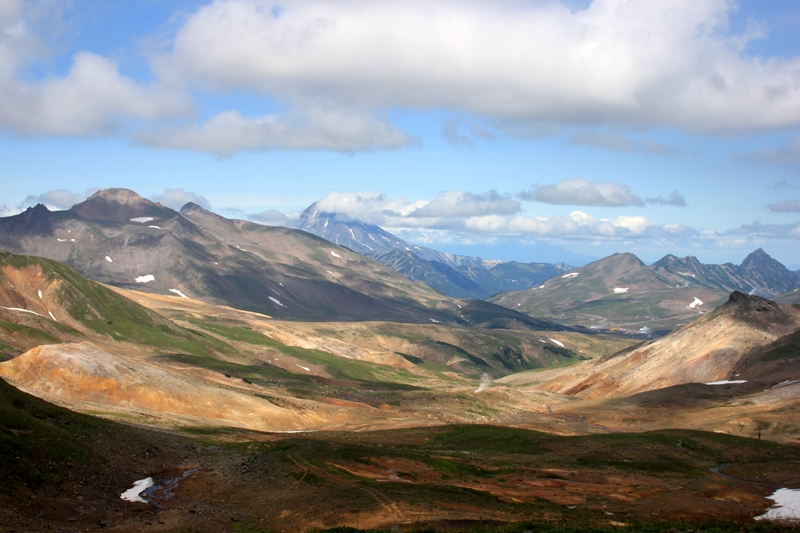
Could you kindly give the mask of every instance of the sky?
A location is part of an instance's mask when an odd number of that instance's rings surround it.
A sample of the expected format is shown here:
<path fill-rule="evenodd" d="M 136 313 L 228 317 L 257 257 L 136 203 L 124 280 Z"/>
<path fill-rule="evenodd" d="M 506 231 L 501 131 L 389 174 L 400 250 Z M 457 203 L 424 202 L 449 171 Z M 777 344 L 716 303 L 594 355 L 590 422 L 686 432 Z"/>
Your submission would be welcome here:
<path fill-rule="evenodd" d="M 793 0 L 318 0 L 277 2 L 254 0 L 0 0 L 0 216 L 10 216 L 38 203 L 64 210 L 102 188 L 123 187 L 177 209 L 190 200 L 227 217 L 290 226 L 311 203 L 340 217 L 377 224 L 409 241 L 444 251 L 495 259 L 578 263 L 620 252 L 632 252 L 648 263 L 668 254 L 692 255 L 707 263 L 739 262 L 759 247 L 792 269 L 800 269 L 800 3 Z"/>

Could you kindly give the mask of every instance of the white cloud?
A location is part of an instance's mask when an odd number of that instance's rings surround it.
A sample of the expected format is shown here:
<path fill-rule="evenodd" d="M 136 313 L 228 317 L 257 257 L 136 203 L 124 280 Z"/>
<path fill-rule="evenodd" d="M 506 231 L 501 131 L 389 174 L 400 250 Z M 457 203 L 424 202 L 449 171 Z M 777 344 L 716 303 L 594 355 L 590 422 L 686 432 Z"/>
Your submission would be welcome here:
<path fill-rule="evenodd" d="M 245 119 L 238 111 L 228 111 L 220 113 L 201 126 L 176 127 L 165 127 L 137 132 L 136 138 L 140 142 L 151 147 L 202 151 L 227 156 L 243 151 L 278 149 L 301 150 L 323 149 L 347 152 L 376 149 L 392 149 L 404 147 L 414 143 L 411 139 L 385 120 L 378 120 L 366 113 L 339 109 L 320 109 L 313 106 L 284 115 L 273 114 Z"/>
<path fill-rule="evenodd" d="M 773 212 L 792 213 L 796 213 L 800 212 L 800 201 L 794 200 L 785 200 L 777 203 L 769 204 L 768 205 L 769 210 Z"/>
<path fill-rule="evenodd" d="M 482 238 L 514 236 L 565 239 L 583 239 L 587 238 L 607 240 L 667 238 L 688 238 L 697 234 L 696 230 L 680 224 L 662 225 L 641 216 L 619 216 L 613 219 L 598 219 L 582 211 L 574 211 L 568 215 L 548 217 L 535 217 L 519 214 L 519 203 L 494 191 L 482 195 L 456 191 L 448 191 L 429 201 L 423 199 L 411 202 L 405 199 L 391 200 L 384 194 L 375 192 L 357 193 L 333 193 L 312 205 L 311 209 L 340 217 L 348 221 L 354 220 L 376 224 L 398 234 L 433 235 L 440 243 L 459 235 L 458 239 L 468 239 L 471 234 Z"/>
<path fill-rule="evenodd" d="M 51 190 L 38 195 L 28 195 L 20 206 L 33 206 L 37 204 L 42 204 L 52 209 L 62 210 L 71 208 L 72 206 L 85 200 L 87 196 L 64 189 Z"/>
<path fill-rule="evenodd" d="M 0 65 L 0 128 L 25 136 L 68 136 L 81 137 L 118 135 L 131 119 L 153 119 L 184 114 L 191 108 L 187 99 L 154 86 L 144 86 L 120 74 L 115 63 L 99 55 L 87 52 L 80 52 L 74 56 L 72 66 L 68 74 L 60 78 L 51 78 L 38 82 L 24 82 L 10 76 L 9 68 L 4 69 Z M 8 58 L 0 58 L 0 63 L 8 63 Z M 5 53 L 0 47 L 0 56 Z"/>
<path fill-rule="evenodd" d="M 465 217 L 500 215 L 509 215 L 519 212 L 520 206 L 518 201 L 493 191 L 480 195 L 468 192 L 454 191 L 448 191 L 443 193 L 430 202 L 411 211 L 407 216 L 412 217 L 458 218 Z"/>
<path fill-rule="evenodd" d="M 180 188 L 176 189 L 166 188 L 163 194 L 154 195 L 149 198 L 153 201 L 176 210 L 180 210 L 187 203 L 192 202 L 205 209 L 210 210 L 211 206 L 208 200 L 203 196 L 196 193 L 184 190 Z"/>
<path fill-rule="evenodd" d="M 634 126 L 668 126 L 686 130 L 723 133 L 790 127 L 800 122 L 800 87 L 796 82 L 800 58 L 754 57 L 743 52 L 748 41 L 762 36 L 758 30 L 735 36 L 729 33 L 729 15 L 736 5 L 728 0 L 664 0 L 642 1 L 596 0 L 586 9 L 573 12 L 558 2 L 481 2 L 408 0 L 403 2 L 312 0 L 285 3 L 277 15 L 272 2 L 254 0 L 216 1 L 196 11 L 177 32 L 171 51 L 153 61 L 160 80 L 177 87 L 200 86 L 210 90 L 246 90 L 270 94 L 287 101 L 328 101 L 345 108 L 448 108 L 502 120 L 588 125 L 600 123 Z"/>
<path fill-rule="evenodd" d="M 519 195 L 521 199 L 557 205 L 603 206 L 608 207 L 635 206 L 644 206 L 644 201 L 631 193 L 629 187 L 612 182 L 591 182 L 585 179 L 579 177 L 560 181 L 556 184 L 539 186 L 530 191 L 523 192 Z"/>
<path fill-rule="evenodd" d="M 687 205 L 684 196 L 677 190 L 672 193 L 665 199 L 661 196 L 653 198 L 646 198 L 645 201 L 647 204 L 651 204 L 663 206 L 671 206 L 684 207 Z"/>
<path fill-rule="evenodd" d="M 602 132 L 594 130 L 579 130 L 571 135 L 569 142 L 574 145 L 586 145 L 601 149 L 626 153 L 634 153 L 638 152 L 651 153 L 665 155 L 680 155 L 681 151 L 677 149 L 666 146 L 661 143 L 649 139 L 641 140 L 633 139 L 616 132 Z"/>
<path fill-rule="evenodd" d="M 266 210 L 259 213 L 249 215 L 250 219 L 260 223 L 269 224 L 275 224 L 279 225 L 288 221 L 287 215 L 279 211 L 275 210 Z"/>

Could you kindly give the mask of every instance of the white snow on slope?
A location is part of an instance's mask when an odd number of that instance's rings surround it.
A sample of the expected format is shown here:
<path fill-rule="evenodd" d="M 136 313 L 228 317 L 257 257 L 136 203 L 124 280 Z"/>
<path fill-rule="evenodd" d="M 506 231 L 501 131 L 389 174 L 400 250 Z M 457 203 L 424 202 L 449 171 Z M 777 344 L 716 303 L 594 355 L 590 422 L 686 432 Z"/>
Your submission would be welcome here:
<path fill-rule="evenodd" d="M 615 294 L 623 293 L 627 293 L 629 289 L 628 287 L 624 288 L 614 287 L 613 290 Z"/>
<path fill-rule="evenodd" d="M 105 260 L 110 263 L 113 263 L 113 261 L 111 257 L 109 256 L 105 256 Z"/>
<path fill-rule="evenodd" d="M 748 381 L 746 380 L 720 380 L 722 381 L 718 381 L 705 383 L 707 385 L 717 385 L 736 384 L 740 384 L 745 383 Z"/>
<path fill-rule="evenodd" d="M 775 503 L 765 514 L 755 517 L 756 520 L 766 519 L 771 520 L 785 519 L 786 520 L 795 520 L 800 519 L 800 489 L 796 489 L 780 488 L 767 498 L 772 499 Z"/>
<path fill-rule="evenodd" d="M 562 276 L 562 279 L 565 278 L 567 279 L 576 277 L 580 274 L 576 272 L 574 272 L 572 273 L 566 274 Z"/>
<path fill-rule="evenodd" d="M 42 315 L 34 311 L 22 308 L 18 308 L 1 306 L 0 307 L 1 308 L 13 311 L 24 312 L 29 313 L 46 318 Z"/>
<path fill-rule="evenodd" d="M 57 238 L 57 241 L 60 242 L 75 242 L 75 239 L 63 239 Z"/>
<path fill-rule="evenodd" d="M 52 319 L 53 320 L 57 322 L 57 320 L 53 313 L 51 312 L 53 311 L 48 311 L 49 314 Z"/>
<path fill-rule="evenodd" d="M 703 301 L 696 297 L 694 297 L 694 301 L 687 306 L 687 308 L 693 309 L 697 307 L 698 306 L 703 305 Z"/>
<path fill-rule="evenodd" d="M 278 305 L 282 307 L 285 307 L 279 300 L 271 296 L 267 297 L 272 301 Z"/>
<path fill-rule="evenodd" d="M 310 372 L 310 368 L 302 366 L 302 365 L 297 364 L 295 365 L 306 371 Z"/>
<path fill-rule="evenodd" d="M 138 283 L 146 283 L 151 281 L 155 281 L 155 279 L 153 275 L 146 275 L 144 276 L 140 276 L 134 279 Z"/>
<path fill-rule="evenodd" d="M 38 296 L 41 300 L 43 296 L 42 294 L 42 291 L 40 290 L 38 290 Z"/>
<path fill-rule="evenodd" d="M 694 274 L 683 272 L 676 272 L 677 274 L 685 276 L 689 276 L 695 278 L 696 280 L 696 275 Z"/>
<path fill-rule="evenodd" d="M 330 251 L 331 255 L 337 258 L 341 259 L 343 257 L 337 253 L 333 251 Z"/>
<path fill-rule="evenodd" d="M 158 229 L 160 230 L 161 228 L 158 226 L 154 225 L 151 225 L 147 227 L 149 228 Z"/>
<path fill-rule="evenodd" d="M 120 498 L 126 501 L 141 503 L 148 503 L 139 495 L 143 492 L 154 485 L 154 481 L 152 477 L 147 477 L 147 478 L 135 481 L 133 487 L 127 490 L 120 495 Z"/>
<path fill-rule="evenodd" d="M 172 288 L 174 289 L 169 289 L 169 293 L 170 292 L 174 293 L 183 298 L 189 298 L 178 289 L 176 289 Z"/>
<path fill-rule="evenodd" d="M 132 222 L 134 222 L 143 224 L 151 221 L 155 219 L 152 217 L 137 217 L 129 219 Z"/>
<path fill-rule="evenodd" d="M 433 323 L 439 323 L 441 322 L 437 320 L 432 318 L 429 318 L 429 320 Z"/>
<path fill-rule="evenodd" d="M 551 342 L 561 347 L 564 347 L 565 345 L 559 341 L 551 338 L 548 338 Z"/>

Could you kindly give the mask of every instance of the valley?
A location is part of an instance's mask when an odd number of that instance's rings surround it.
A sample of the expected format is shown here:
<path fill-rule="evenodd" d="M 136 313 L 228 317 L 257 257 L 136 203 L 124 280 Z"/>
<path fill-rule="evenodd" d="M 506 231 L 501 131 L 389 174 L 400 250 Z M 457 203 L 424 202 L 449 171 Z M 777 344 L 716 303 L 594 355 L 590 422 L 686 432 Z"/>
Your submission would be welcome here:
<path fill-rule="evenodd" d="M 763 251 L 754 252 L 741 266 L 716 269 L 677 259 L 648 267 L 632 254 L 617 254 L 575 269 L 551 265 L 556 273 L 533 288 L 498 293 L 487 301 L 448 296 L 350 250 L 304 232 L 226 219 L 191 203 L 176 212 L 122 189 L 101 191 L 69 211 L 51 212 L 42 206 L 0 221 L 0 336 L 0 447 L 4 456 L 1 527 L 11 531 L 50 528 L 122 531 L 301 531 L 341 527 L 464 530 L 474 527 L 573 528 L 722 523 L 727 528 L 747 527 L 772 504 L 768 497 L 780 487 L 800 488 L 800 310 L 793 303 L 781 303 L 737 289 L 757 278 L 780 294 L 792 294 L 792 283 Z M 122 501 L 119 495 L 148 476 L 168 490 L 145 492 L 146 503 Z M 498 263 L 490 271 L 535 274 L 533 264 Z"/>

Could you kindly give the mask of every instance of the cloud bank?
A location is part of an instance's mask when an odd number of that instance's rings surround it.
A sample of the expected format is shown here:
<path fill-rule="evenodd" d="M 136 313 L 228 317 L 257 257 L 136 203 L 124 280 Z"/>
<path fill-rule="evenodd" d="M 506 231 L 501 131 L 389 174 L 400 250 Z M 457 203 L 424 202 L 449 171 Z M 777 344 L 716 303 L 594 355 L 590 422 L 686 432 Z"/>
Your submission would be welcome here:
<path fill-rule="evenodd" d="M 216 0 L 181 18 L 162 49 L 148 55 L 147 82 L 122 74 L 116 61 L 91 51 L 77 51 L 67 73 L 31 79 L 25 75 L 52 52 L 20 0 L 3 0 L 0 15 L 0 130 L 22 136 L 104 137 L 125 136 L 150 147 L 207 152 L 224 156 L 247 150 L 330 150 L 347 152 L 403 148 L 417 141 L 386 118 L 395 110 L 447 110 L 491 126 L 460 131 L 456 123 L 444 121 L 441 134 L 454 145 L 469 147 L 473 140 L 501 134 L 532 138 L 567 131 L 569 143 L 622 152 L 681 153 L 657 142 L 629 137 L 625 133 L 663 127 L 718 136 L 790 128 L 800 124 L 800 57 L 759 57 L 746 54 L 746 44 L 765 35 L 755 23 L 740 35 L 728 29 L 735 3 L 727 0 L 594 0 L 587 8 L 573 11 L 558 2 L 411 0 L 403 2 L 295 0 L 280 5 L 264 0 Z M 198 103 L 209 96 L 256 95 L 286 110 L 248 113 L 234 108 L 215 111 L 211 118 L 202 118 Z M 755 155 L 785 165 L 799 161 L 795 143 Z"/>

